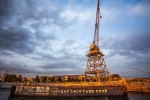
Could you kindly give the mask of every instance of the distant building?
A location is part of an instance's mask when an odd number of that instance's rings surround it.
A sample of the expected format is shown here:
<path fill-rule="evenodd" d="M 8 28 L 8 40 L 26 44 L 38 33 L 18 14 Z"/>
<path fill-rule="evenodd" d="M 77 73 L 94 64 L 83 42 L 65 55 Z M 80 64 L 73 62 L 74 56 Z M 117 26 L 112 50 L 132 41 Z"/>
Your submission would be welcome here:
<path fill-rule="evenodd" d="M 42 80 L 49 81 L 51 77 L 49 76 L 39 76 L 39 78 L 42 82 Z"/>
<path fill-rule="evenodd" d="M 56 81 L 59 77 L 63 80 L 61 81 L 67 81 L 69 77 L 72 79 L 77 79 L 82 80 L 84 77 L 84 75 L 63 75 L 59 76 L 53 76 L 55 79 Z"/>

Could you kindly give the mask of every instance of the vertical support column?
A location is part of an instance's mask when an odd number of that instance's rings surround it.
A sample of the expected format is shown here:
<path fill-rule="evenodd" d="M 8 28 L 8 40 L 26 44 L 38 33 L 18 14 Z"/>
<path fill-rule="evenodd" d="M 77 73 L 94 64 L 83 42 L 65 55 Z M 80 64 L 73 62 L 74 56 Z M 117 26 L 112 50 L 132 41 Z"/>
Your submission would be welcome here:
<path fill-rule="evenodd" d="M 84 82 L 86 82 L 87 76 L 86 77 L 86 72 L 84 72 Z"/>
<path fill-rule="evenodd" d="M 98 81 L 100 84 L 100 71 L 96 72 L 98 73 Z"/>

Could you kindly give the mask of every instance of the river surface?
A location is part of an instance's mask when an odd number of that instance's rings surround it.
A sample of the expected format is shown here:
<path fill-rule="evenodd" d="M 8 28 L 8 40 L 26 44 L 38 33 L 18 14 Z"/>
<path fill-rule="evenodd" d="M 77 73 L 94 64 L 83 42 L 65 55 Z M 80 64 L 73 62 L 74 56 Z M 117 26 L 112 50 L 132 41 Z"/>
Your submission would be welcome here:
<path fill-rule="evenodd" d="M 104 97 L 72 97 L 58 98 L 41 97 L 20 97 L 11 99 L 7 99 L 9 98 L 10 90 L 11 89 L 0 89 L 0 100 L 150 100 L 150 94 L 148 93 L 133 93 L 129 92 L 127 97 L 114 97 L 116 96 L 110 97 L 106 97 L 108 96 Z"/>

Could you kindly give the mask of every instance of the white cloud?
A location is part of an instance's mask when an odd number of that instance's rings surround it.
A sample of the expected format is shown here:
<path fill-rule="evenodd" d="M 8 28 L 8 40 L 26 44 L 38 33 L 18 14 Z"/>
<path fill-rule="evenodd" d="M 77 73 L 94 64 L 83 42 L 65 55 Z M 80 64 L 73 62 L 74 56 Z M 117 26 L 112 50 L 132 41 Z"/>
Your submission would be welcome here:
<path fill-rule="evenodd" d="M 129 6 L 129 11 L 127 11 L 129 15 L 142 16 L 146 17 L 144 16 L 150 16 L 150 3 L 143 3 L 145 4 L 141 3 L 139 4 L 138 4 L 134 6 L 133 5 Z"/>
<path fill-rule="evenodd" d="M 92 12 L 89 10 L 81 11 L 77 11 L 69 9 L 67 10 L 65 10 L 61 15 L 62 17 L 67 19 L 67 21 L 68 21 L 76 19 L 80 22 L 84 22 L 85 21 L 90 20 L 90 19 L 92 16 Z"/>

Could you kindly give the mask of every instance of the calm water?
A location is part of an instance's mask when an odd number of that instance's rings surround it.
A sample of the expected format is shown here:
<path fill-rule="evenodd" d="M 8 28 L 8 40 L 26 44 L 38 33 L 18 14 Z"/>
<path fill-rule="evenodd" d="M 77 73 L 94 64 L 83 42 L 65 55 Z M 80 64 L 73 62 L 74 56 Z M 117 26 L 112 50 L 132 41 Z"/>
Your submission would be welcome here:
<path fill-rule="evenodd" d="M 144 93 L 128 93 L 128 97 L 76 97 L 62 98 L 55 98 L 41 97 L 27 97 L 29 98 L 25 97 L 21 97 L 17 98 L 9 99 L 8 98 L 10 91 L 10 89 L 0 89 L 0 100 L 150 100 L 150 94 Z"/>

